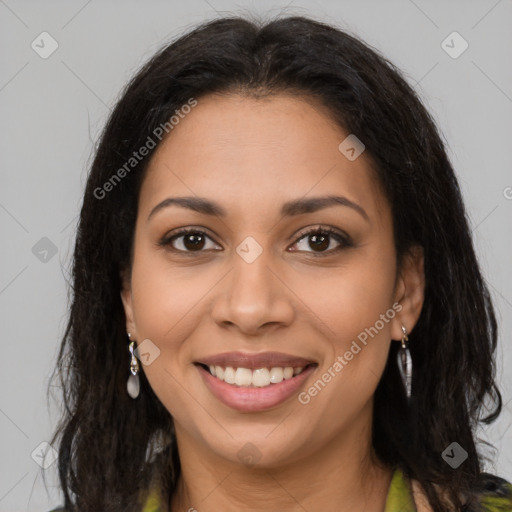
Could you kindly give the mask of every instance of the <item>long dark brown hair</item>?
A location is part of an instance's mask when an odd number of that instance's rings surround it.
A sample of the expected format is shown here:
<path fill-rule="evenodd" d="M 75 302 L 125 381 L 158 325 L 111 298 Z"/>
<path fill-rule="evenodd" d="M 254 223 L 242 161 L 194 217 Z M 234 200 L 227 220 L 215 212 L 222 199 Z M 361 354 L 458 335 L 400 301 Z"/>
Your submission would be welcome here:
<path fill-rule="evenodd" d="M 494 355 L 497 339 L 497 325 L 488 290 L 479 268 L 458 183 L 435 123 L 397 68 L 374 49 L 336 27 L 302 17 L 279 18 L 265 23 L 231 16 L 204 23 L 159 51 L 136 75 L 127 86 L 106 124 L 89 174 L 80 215 L 73 261 L 69 318 L 59 352 L 54 378 L 63 391 L 64 413 L 51 444 L 59 443 L 58 469 L 67 511 L 122 512 L 140 510 L 149 483 L 156 478 L 165 496 L 172 494 L 180 469 L 172 418 L 155 394 L 141 371 L 141 396 L 133 401 L 126 392 L 129 364 L 124 312 L 120 298 L 121 272 L 130 270 L 139 190 L 154 148 L 119 180 L 111 179 L 160 126 L 185 104 L 213 92 L 238 93 L 261 96 L 284 92 L 307 94 L 322 102 L 345 131 L 356 134 L 364 143 L 391 206 L 398 257 L 417 244 L 424 248 L 426 286 L 423 310 L 409 342 L 414 365 L 412 404 L 407 405 L 396 365 L 397 343 L 392 346 L 385 371 L 376 391 L 374 403 L 373 448 L 382 462 L 421 482 L 435 512 L 446 512 L 436 487 L 445 488 L 452 503 L 458 507 L 463 494 L 471 501 L 482 469 L 482 455 L 477 450 L 474 432 L 480 422 L 491 423 L 501 413 L 502 401 L 494 379 Z M 440 455 L 455 440 L 468 452 L 468 459 L 455 470 Z"/>

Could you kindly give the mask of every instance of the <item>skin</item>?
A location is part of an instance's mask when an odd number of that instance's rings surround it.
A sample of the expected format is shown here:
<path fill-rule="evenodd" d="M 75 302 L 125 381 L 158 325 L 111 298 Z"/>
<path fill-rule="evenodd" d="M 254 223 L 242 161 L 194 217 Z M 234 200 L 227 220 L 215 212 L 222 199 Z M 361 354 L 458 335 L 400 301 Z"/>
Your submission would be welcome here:
<path fill-rule="evenodd" d="M 397 269 L 390 206 L 378 183 L 366 152 L 351 162 L 337 148 L 347 135 L 329 116 L 328 111 L 311 98 L 280 94 L 262 99 L 232 94 L 204 96 L 161 144 L 153 156 L 140 192 L 131 275 L 125 275 L 121 293 L 126 315 L 126 328 L 138 343 L 149 338 L 161 352 L 150 365 L 141 367 L 155 392 L 174 419 L 183 474 L 171 501 L 172 511 L 267 511 L 270 502 L 275 511 L 383 511 L 392 472 L 375 458 L 371 446 L 372 399 L 386 362 L 391 342 L 402 338 L 402 323 L 411 332 L 421 312 L 424 294 L 423 256 L 416 247 Z M 194 361 L 207 356 L 235 350 L 250 352 L 277 351 L 316 360 L 319 365 L 300 390 L 307 390 L 351 345 L 358 335 L 375 322 L 398 302 L 402 308 L 306 406 L 294 396 L 275 408 L 257 413 L 241 413 L 216 400 L 205 385 Z M 365 210 L 367 219 L 353 208 L 340 205 L 285 218 L 279 212 L 285 201 L 328 195 L 345 196 Z M 178 196 L 199 196 L 218 202 L 228 213 L 222 218 L 171 205 L 148 218 L 152 209 L 164 199 Z M 354 244 L 347 247 L 332 237 L 318 250 L 304 231 L 326 226 L 348 233 Z M 195 252 L 182 236 L 163 248 L 157 242 L 186 226 L 206 232 L 205 246 Z M 252 236 L 262 248 L 262 254 L 249 265 L 235 250 L 247 236 Z M 260 458 L 255 465 L 245 465 L 237 453 L 250 441 L 256 448 Z"/>

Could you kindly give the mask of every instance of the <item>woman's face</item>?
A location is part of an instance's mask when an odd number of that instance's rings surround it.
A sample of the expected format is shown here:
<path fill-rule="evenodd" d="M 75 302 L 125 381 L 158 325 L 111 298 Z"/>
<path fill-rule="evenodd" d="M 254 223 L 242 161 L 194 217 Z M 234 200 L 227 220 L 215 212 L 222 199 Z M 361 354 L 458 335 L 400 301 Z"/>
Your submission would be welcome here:
<path fill-rule="evenodd" d="M 205 458 L 219 456 L 229 461 L 257 463 L 271 468 L 316 453 L 337 441 L 367 437 L 370 431 L 372 398 L 386 362 L 391 339 L 400 340 L 402 322 L 410 332 L 421 310 L 421 265 L 416 261 L 397 274 L 391 210 L 378 184 L 367 155 L 351 151 L 350 139 L 339 149 L 348 135 L 313 100 L 285 95 L 257 99 L 234 95 L 200 97 L 196 106 L 180 120 L 154 154 L 140 192 L 132 272 L 122 292 L 128 329 L 141 346 L 143 370 L 157 396 L 174 418 L 179 442 L 198 447 Z M 207 371 L 208 366 L 222 367 L 223 380 Z M 193 233 L 178 234 L 185 227 Z"/>

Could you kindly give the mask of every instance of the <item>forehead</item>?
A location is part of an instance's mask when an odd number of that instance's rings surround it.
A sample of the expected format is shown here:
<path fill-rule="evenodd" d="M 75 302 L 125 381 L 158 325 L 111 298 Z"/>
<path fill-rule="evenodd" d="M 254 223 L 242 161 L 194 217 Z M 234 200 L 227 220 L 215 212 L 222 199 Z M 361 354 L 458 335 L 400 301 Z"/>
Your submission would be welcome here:
<path fill-rule="evenodd" d="M 144 210 L 171 195 L 213 196 L 237 214 L 242 206 L 267 209 L 286 200 L 311 195 L 331 194 L 338 192 L 378 212 L 386 206 L 375 174 L 371 167 L 371 160 L 364 152 L 352 162 L 338 148 L 349 135 L 334 121 L 325 107 L 312 98 L 301 96 L 275 95 L 264 98 L 256 98 L 239 95 L 214 95 L 199 98 L 195 107 L 179 121 L 157 149 L 150 162 L 141 192 L 140 204 Z"/>

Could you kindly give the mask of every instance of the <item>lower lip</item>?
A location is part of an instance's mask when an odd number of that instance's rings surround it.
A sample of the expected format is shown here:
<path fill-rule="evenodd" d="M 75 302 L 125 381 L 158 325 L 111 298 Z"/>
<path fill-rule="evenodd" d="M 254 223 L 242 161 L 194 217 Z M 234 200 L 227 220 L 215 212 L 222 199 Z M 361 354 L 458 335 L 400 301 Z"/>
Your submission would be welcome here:
<path fill-rule="evenodd" d="M 286 379 L 279 383 L 263 387 L 245 387 L 227 383 L 211 375 L 206 369 L 199 365 L 196 365 L 206 385 L 215 397 L 220 401 L 226 405 L 241 412 L 260 412 L 278 406 L 296 393 L 311 373 L 315 370 L 316 366 L 310 366 L 304 369 L 300 374 L 289 379 Z"/>

